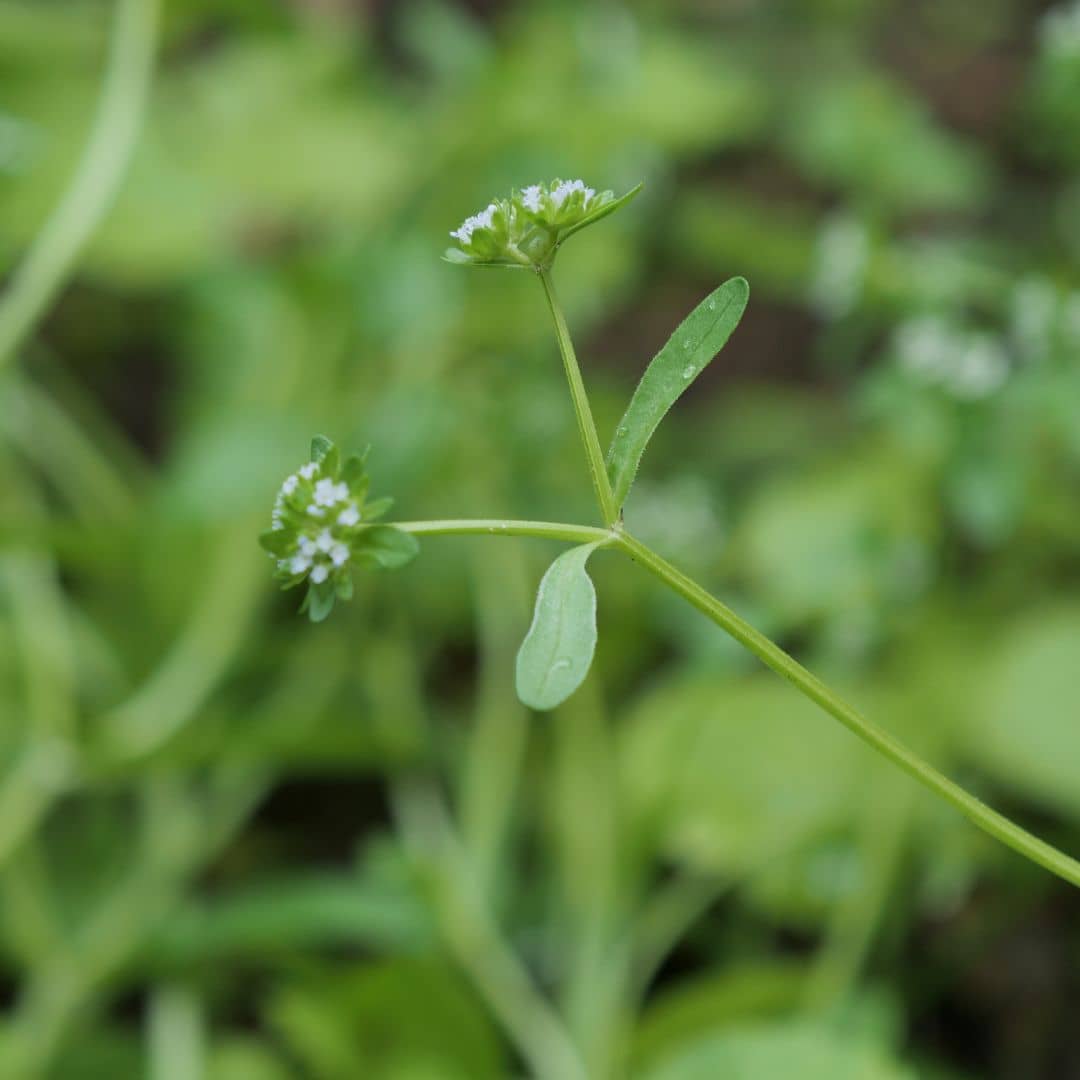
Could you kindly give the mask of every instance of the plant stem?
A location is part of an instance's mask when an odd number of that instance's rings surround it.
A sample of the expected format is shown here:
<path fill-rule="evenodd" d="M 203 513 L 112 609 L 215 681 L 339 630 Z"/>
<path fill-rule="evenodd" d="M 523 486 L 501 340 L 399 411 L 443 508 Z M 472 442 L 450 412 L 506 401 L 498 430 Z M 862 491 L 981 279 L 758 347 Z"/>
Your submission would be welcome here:
<path fill-rule="evenodd" d="M 608 530 L 570 524 L 526 521 L 476 520 L 449 520 L 424 522 L 400 523 L 396 526 L 416 534 L 472 534 L 538 536 L 576 543 L 607 541 L 614 544 L 695 607 L 772 669 L 877 751 L 937 795 L 941 796 L 980 828 L 1016 852 L 1080 888 L 1080 862 L 1029 833 L 948 778 L 846 702 L 786 652 L 654 551 L 618 527 Z"/>
<path fill-rule="evenodd" d="M 611 541 L 613 535 L 610 530 L 573 524 L 523 520 L 485 519 L 447 519 L 415 522 L 394 522 L 395 527 L 418 536 L 429 535 L 487 535 L 532 536 L 565 541 L 577 544 Z"/>
<path fill-rule="evenodd" d="M 593 485 L 604 523 L 610 528 L 618 521 L 619 513 L 610 484 L 594 420 L 565 318 L 554 288 L 550 268 L 545 268 L 538 272 L 554 322 L 556 335 L 562 356 L 580 433 L 585 450 Z"/>
<path fill-rule="evenodd" d="M 775 672 L 780 675 L 864 741 L 925 786 L 949 802 L 976 825 L 1004 844 L 1076 886 L 1080 886 L 1080 863 L 1029 833 L 973 796 L 920 758 L 883 729 L 869 721 L 768 638 L 755 629 L 700 586 L 642 543 L 626 533 L 619 533 L 617 542 L 626 553 L 713 621 Z"/>
<path fill-rule="evenodd" d="M 108 211 L 125 174 L 135 145 L 150 83 L 158 17 L 158 0 L 118 0 L 103 90 L 93 130 L 70 185 L 14 274 L 0 304 L 0 369 L 18 351 L 52 301 L 89 237 Z"/>

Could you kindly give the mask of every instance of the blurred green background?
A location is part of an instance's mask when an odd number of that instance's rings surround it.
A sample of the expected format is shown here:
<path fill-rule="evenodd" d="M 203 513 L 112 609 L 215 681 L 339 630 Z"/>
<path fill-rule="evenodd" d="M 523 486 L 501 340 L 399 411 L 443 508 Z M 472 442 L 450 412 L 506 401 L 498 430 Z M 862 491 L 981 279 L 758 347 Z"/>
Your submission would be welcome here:
<path fill-rule="evenodd" d="M 30 1078 L 482 1080 L 535 1074 L 508 1009 L 527 974 L 526 1028 L 558 1017 L 594 1078 L 1080 1078 L 1080 900 L 1071 888 L 1006 852 L 894 771 L 626 561 L 596 558 L 601 634 L 594 676 L 556 715 L 529 717 L 513 698 L 513 661 L 540 574 L 559 548 L 539 540 L 431 539 L 406 571 L 359 580 L 357 599 L 314 628 L 296 614 L 297 593 L 277 594 L 256 541 L 277 487 L 317 431 L 371 452 L 375 494 L 393 493 L 400 519 L 491 515 L 593 521 L 592 498 L 541 290 L 525 275 L 472 273 L 439 262 L 449 229 L 509 187 L 563 175 L 616 191 L 647 181 L 633 206 L 566 246 L 557 275 L 605 439 L 650 356 L 703 294 L 736 273 L 752 283 L 744 324 L 655 438 L 626 512 L 630 526 L 950 774 L 1068 852 L 1080 842 L 1080 4 L 1011 0 L 662 0 L 616 3 L 461 0 L 166 0 L 144 122 L 118 197 L 33 331 L 0 372 L 0 1076 Z M 92 126 L 120 5 L 78 0 L 1 0 L 0 12 L 0 265 L 16 268 L 68 184 Z"/>

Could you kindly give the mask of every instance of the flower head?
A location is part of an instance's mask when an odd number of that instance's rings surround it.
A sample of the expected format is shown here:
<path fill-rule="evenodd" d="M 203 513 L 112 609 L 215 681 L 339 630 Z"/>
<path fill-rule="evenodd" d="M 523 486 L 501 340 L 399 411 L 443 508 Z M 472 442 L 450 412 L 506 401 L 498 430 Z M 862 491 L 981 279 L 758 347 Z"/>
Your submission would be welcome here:
<path fill-rule="evenodd" d="M 336 598 L 347 599 L 353 594 L 352 565 L 399 566 L 411 560 L 418 548 L 412 535 L 392 526 L 372 524 L 390 507 L 391 499 L 366 500 L 369 483 L 363 456 L 352 456 L 342 463 L 336 447 L 323 437 L 313 439 L 311 460 L 284 480 L 274 501 L 270 527 L 259 540 L 275 561 L 276 575 L 286 589 L 307 582 L 309 586 L 303 608 L 315 622 L 327 617 Z"/>
<path fill-rule="evenodd" d="M 480 212 L 469 217 L 449 235 L 459 244 L 446 252 L 446 259 L 451 262 L 511 268 L 542 269 L 550 264 L 559 246 L 573 233 L 606 216 L 629 201 L 641 188 L 640 184 L 619 199 L 610 191 L 598 192 L 579 179 L 567 180 L 556 179 L 549 184 L 536 183 L 511 193 L 509 198 L 495 200 Z"/>

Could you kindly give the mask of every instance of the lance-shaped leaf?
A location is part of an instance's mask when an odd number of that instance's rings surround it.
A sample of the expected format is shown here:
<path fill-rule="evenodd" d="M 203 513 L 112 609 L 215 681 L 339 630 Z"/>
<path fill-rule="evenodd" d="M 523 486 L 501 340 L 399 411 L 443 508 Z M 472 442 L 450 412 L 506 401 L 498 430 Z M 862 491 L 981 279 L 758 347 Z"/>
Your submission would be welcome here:
<path fill-rule="evenodd" d="M 525 705 L 538 710 L 551 710 L 564 701 L 583 683 L 591 664 L 597 639 L 595 588 L 586 571 L 587 560 L 598 545 L 594 543 L 573 548 L 559 556 L 545 574 L 540 584 L 532 623 L 518 653 L 516 669 L 516 685 L 518 696 Z"/>
<path fill-rule="evenodd" d="M 645 449 L 652 435 L 670 408 L 725 344 L 739 323 L 749 298 L 749 287 L 744 278 L 734 278 L 723 284 L 702 301 L 680 325 L 646 370 L 616 431 L 608 456 L 608 472 L 617 506 L 622 507 L 629 492 Z"/>

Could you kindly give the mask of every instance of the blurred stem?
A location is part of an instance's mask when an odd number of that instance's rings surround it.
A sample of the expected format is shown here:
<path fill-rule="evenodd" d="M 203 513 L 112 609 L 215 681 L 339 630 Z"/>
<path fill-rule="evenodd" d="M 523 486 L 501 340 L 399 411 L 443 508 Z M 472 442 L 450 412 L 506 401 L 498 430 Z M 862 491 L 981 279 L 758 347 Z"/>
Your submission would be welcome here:
<path fill-rule="evenodd" d="M 498 868 L 513 814 L 528 732 L 527 714 L 515 697 L 511 676 L 515 643 L 521 614 L 526 610 L 520 552 L 507 546 L 477 562 L 473 576 L 481 654 L 478 699 L 475 722 L 470 735 L 460 798 L 463 839 L 473 866 L 479 892 L 493 903 L 498 887 Z"/>
<path fill-rule="evenodd" d="M 625 968 L 614 956 L 620 903 L 619 884 L 619 839 L 611 749 L 605 712 L 594 684 L 585 684 L 578 697 L 556 711 L 554 718 L 555 766 L 552 779 L 558 848 L 563 874 L 563 886 L 571 929 L 563 1010 L 594 1079 L 610 1076 L 616 1043 Z"/>
<path fill-rule="evenodd" d="M 155 989 L 150 1000 L 147 1035 L 149 1066 L 149 1080 L 203 1080 L 205 1073 L 204 1023 L 199 1000 L 192 991 L 176 986 L 164 986 Z"/>
<path fill-rule="evenodd" d="M 398 831 L 406 848 L 419 864 L 434 871 L 438 914 L 444 937 L 458 961 L 514 1043 L 537 1080 L 591 1080 L 558 1016 L 534 985 L 530 975 L 501 934 L 479 892 L 469 862 L 451 828 L 441 801 L 426 785 L 412 778 L 397 781 L 391 792 Z"/>
<path fill-rule="evenodd" d="M 862 884 L 834 906 L 824 946 L 820 951 L 806 990 L 806 1005 L 811 1011 L 827 1009 L 844 998 L 856 982 L 873 941 L 903 850 L 912 807 L 912 791 L 908 785 L 900 786 L 896 773 L 892 773 L 874 790 L 861 822 L 859 852 L 863 865 Z"/>
<path fill-rule="evenodd" d="M 0 369 L 18 352 L 59 291 L 84 246 L 110 208 L 129 165 L 139 131 L 150 84 L 158 18 L 158 0 L 119 0 L 114 18 L 105 77 L 98 110 L 88 142 L 69 186 L 14 274 L 0 302 Z"/>
<path fill-rule="evenodd" d="M 563 361 L 580 433 L 588 462 L 591 477 L 604 524 L 611 528 L 618 520 L 619 513 L 609 481 L 595 423 L 566 321 L 554 287 L 550 269 L 545 267 L 539 274 L 554 322 L 556 335 Z"/>
<path fill-rule="evenodd" d="M 928 764 L 884 730 L 867 719 L 769 639 L 743 620 L 720 601 L 649 548 L 626 533 L 619 533 L 619 545 L 633 559 L 713 621 L 775 672 L 785 679 L 865 742 L 926 787 L 950 803 L 976 825 L 1009 847 L 1076 886 L 1080 886 L 1080 863 L 1034 836 L 985 804 Z"/>

